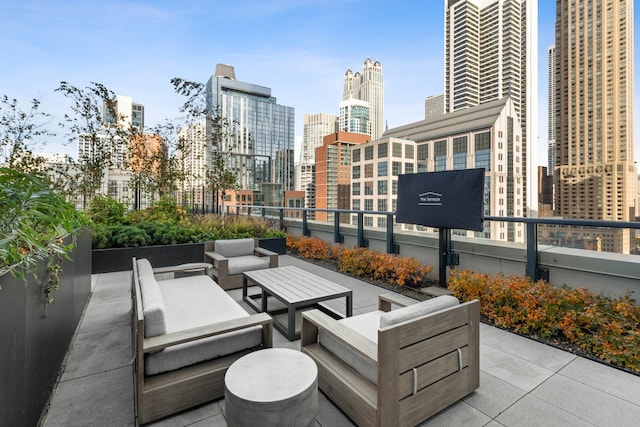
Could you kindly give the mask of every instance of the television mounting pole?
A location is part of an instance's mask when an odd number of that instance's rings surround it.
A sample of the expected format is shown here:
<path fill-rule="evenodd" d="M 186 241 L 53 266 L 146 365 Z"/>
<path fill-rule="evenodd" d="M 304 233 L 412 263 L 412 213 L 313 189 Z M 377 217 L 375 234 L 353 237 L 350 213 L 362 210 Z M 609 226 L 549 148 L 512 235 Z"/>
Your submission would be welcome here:
<path fill-rule="evenodd" d="M 459 255 L 452 250 L 451 239 L 451 228 L 439 228 L 439 286 L 446 288 L 447 286 L 447 267 L 452 266 L 459 265 Z"/>

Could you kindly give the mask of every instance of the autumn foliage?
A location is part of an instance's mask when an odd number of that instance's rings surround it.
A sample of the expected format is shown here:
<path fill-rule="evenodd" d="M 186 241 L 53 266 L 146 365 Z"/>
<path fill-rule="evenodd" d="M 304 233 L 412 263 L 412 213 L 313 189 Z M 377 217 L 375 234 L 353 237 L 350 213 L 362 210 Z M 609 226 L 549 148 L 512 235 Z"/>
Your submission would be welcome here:
<path fill-rule="evenodd" d="M 382 281 L 393 285 L 402 286 L 406 284 L 411 285 L 416 285 L 423 282 L 432 268 L 424 265 L 412 258 L 401 257 L 396 255 L 375 252 L 364 248 L 350 248 L 337 245 L 332 245 L 316 237 L 305 237 L 287 236 L 287 247 L 302 257 L 307 259 L 337 262 L 339 271 L 353 276 Z"/>
<path fill-rule="evenodd" d="M 534 282 L 527 277 L 480 274 L 467 271 L 452 271 L 447 287 L 461 300 L 479 299 L 481 303 L 481 314 L 496 325 L 525 335 L 545 337 L 553 339 L 565 340 L 608 363 L 629 369 L 640 373 L 640 308 L 628 294 L 617 298 L 598 295 L 587 289 L 582 288 L 556 287 L 542 281 Z"/>

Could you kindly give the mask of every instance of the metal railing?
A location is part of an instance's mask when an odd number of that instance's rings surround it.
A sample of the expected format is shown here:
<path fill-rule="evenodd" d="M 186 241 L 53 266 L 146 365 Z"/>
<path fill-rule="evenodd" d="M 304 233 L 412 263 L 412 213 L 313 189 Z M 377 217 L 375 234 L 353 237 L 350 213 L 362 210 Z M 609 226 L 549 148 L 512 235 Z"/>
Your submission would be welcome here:
<path fill-rule="evenodd" d="M 340 227 L 350 224 L 339 223 L 340 214 L 357 214 L 357 228 L 356 239 L 358 247 L 368 247 L 369 243 L 364 232 L 364 215 L 382 215 L 386 217 L 386 252 L 392 254 L 399 254 L 399 248 L 394 239 L 394 212 L 332 209 L 302 208 L 267 206 L 228 205 L 224 207 L 227 214 L 245 214 L 250 216 L 277 217 L 281 228 L 285 227 L 286 212 L 302 212 L 302 232 L 303 236 L 310 236 L 311 232 L 308 223 L 309 212 L 323 212 L 334 214 L 333 229 L 334 243 L 344 243 L 344 237 Z M 640 222 L 626 222 L 595 220 L 582 220 L 551 218 L 535 218 L 486 216 L 483 220 L 502 222 L 523 223 L 526 227 L 526 275 L 535 280 L 543 279 L 548 281 L 548 270 L 539 266 L 538 233 L 538 225 L 555 225 L 569 227 L 585 227 L 640 230 Z M 458 257 L 451 247 L 451 229 L 440 229 L 440 283 L 446 283 L 446 277 L 442 278 L 447 266 L 457 265 Z M 266 215 L 272 211 L 277 215 Z M 301 218 L 288 218 L 296 220 Z"/>

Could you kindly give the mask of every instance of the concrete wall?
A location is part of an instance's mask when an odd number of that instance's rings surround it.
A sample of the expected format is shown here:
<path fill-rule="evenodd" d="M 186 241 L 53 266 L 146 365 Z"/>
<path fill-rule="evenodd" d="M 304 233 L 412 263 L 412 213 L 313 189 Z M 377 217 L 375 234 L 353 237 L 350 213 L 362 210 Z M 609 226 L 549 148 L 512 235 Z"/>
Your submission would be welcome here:
<path fill-rule="evenodd" d="M 557 287 L 565 284 L 571 287 L 584 287 L 606 295 L 619 295 L 633 291 L 637 298 L 640 294 L 640 256 L 545 246 L 539 246 L 539 265 L 549 269 L 549 281 Z M 501 272 L 506 275 L 526 275 L 526 245 L 520 244 L 453 236 L 453 251 L 459 254 L 460 264 L 456 268 L 491 274 Z M 401 256 L 412 257 L 433 268 L 430 279 L 438 280 L 438 234 L 401 231 L 394 231 L 394 242 L 399 245 Z M 379 252 L 386 252 L 386 231 L 377 229 L 365 228 L 364 236 L 369 242 L 369 248 Z M 308 225 L 311 235 L 333 243 L 333 225 L 309 220 Z M 357 246 L 357 230 L 355 226 L 341 224 L 340 231 L 344 236 L 344 245 L 349 246 Z M 302 222 L 287 220 L 287 232 L 293 235 L 302 235 Z"/>

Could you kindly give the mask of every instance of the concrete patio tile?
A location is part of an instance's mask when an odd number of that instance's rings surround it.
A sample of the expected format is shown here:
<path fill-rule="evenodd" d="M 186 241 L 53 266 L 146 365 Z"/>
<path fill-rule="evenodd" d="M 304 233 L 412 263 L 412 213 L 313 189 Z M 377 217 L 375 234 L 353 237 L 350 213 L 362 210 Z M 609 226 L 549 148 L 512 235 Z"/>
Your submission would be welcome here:
<path fill-rule="evenodd" d="M 131 365 L 121 368 L 69 381 L 59 383 L 54 394 L 45 420 L 43 424 L 46 427 L 61 427 L 87 425 L 98 426 L 133 426 L 135 419 L 134 411 L 133 372 Z"/>
<path fill-rule="evenodd" d="M 634 404 L 640 406 L 640 376 L 635 376 L 615 368 L 590 360 L 580 357 L 578 357 L 559 372 L 560 374 L 587 385 L 605 392 Z"/>
<path fill-rule="evenodd" d="M 219 414 L 194 423 L 185 425 L 189 427 L 227 427 L 226 420 L 222 414 Z M 174 426 L 177 424 L 173 424 L 170 426 Z"/>
<path fill-rule="evenodd" d="M 565 411 L 599 426 L 637 426 L 640 419 L 640 406 L 631 403 L 562 375 L 555 375 L 531 393 L 539 399 L 561 408 Z"/>
<path fill-rule="evenodd" d="M 70 353 L 61 381 L 66 381 L 114 369 L 133 364 L 131 329 L 121 326 L 113 329 L 104 329 L 77 334 L 74 339 Z"/>
<path fill-rule="evenodd" d="M 320 426 L 343 427 L 352 427 L 356 425 L 337 407 L 333 404 L 323 392 L 319 390 L 318 393 L 318 410 L 316 416 L 316 421 Z"/>
<path fill-rule="evenodd" d="M 480 373 L 480 387 L 462 400 L 476 409 L 492 418 L 497 416 L 526 394 L 525 391 L 481 370 Z"/>
<path fill-rule="evenodd" d="M 561 369 L 577 357 L 575 355 L 522 336 L 488 325 L 481 323 L 480 328 L 480 334 L 482 343 L 531 362 L 537 365 L 555 372 Z"/>
<path fill-rule="evenodd" d="M 531 427 L 541 427 L 539 426 L 552 427 L 591 426 L 593 425 L 584 420 L 573 415 L 556 406 L 530 395 L 527 395 L 512 406 L 495 419 L 504 426 Z"/>
<path fill-rule="evenodd" d="M 84 314 L 84 318 L 77 332 L 81 333 L 103 329 L 112 329 L 120 326 L 131 325 L 131 304 L 129 299 L 124 301 L 116 300 L 109 300 L 112 302 L 96 302 L 96 300 L 91 299 Z"/>
<path fill-rule="evenodd" d="M 149 427 L 169 427 L 198 425 L 198 423 L 205 423 L 199 425 L 218 426 L 226 426 L 226 422 L 223 415 L 222 408 L 224 401 L 222 398 L 179 413 L 148 424 Z"/>
<path fill-rule="evenodd" d="M 532 390 L 551 376 L 553 372 L 547 369 L 541 367 L 529 361 L 515 356 L 487 345 L 482 344 L 482 337 L 481 335 L 480 354 L 480 369 L 490 374 L 499 379 L 528 392 Z"/>
<path fill-rule="evenodd" d="M 483 427 L 505 427 L 504 425 L 495 420 L 492 420 Z"/>
<path fill-rule="evenodd" d="M 452 426 L 479 427 L 486 425 L 492 419 L 464 402 L 460 401 L 446 408 L 419 425 L 422 427 L 448 427 Z"/>
<path fill-rule="evenodd" d="M 90 300 L 97 302 L 104 302 L 125 301 L 131 299 L 130 286 L 131 288 L 131 280 L 129 272 L 116 272 L 118 273 L 100 274 L 92 295 Z"/>

